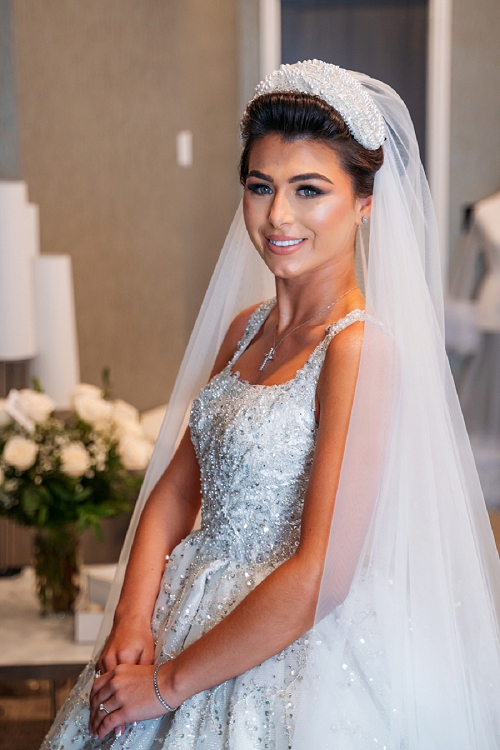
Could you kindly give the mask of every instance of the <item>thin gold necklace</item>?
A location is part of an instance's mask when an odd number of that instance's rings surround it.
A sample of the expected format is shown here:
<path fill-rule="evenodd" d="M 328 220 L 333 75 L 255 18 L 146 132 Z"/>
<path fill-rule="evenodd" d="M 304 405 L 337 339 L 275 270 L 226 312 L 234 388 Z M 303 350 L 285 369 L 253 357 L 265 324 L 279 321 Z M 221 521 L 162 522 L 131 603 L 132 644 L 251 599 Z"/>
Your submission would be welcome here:
<path fill-rule="evenodd" d="M 304 326 L 313 320 L 317 316 L 333 307 L 335 304 L 348 294 L 360 287 L 356 286 L 347 291 L 327 306 L 318 311 L 310 318 L 297 326 L 288 333 L 276 344 L 276 338 L 278 326 L 277 323 L 274 332 L 273 345 L 265 356 L 262 364 L 259 368 L 259 372 L 263 370 L 269 361 L 274 359 L 274 355 L 278 347 L 282 344 L 284 340 L 298 329 Z"/>

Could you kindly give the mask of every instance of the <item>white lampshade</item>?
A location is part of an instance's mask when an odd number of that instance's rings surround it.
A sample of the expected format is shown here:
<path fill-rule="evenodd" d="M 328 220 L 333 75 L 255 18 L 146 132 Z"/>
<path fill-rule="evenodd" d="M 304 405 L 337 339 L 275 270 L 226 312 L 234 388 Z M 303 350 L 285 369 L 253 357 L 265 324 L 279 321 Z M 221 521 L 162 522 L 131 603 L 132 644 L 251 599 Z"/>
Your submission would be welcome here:
<path fill-rule="evenodd" d="M 68 408 L 70 404 L 70 393 L 79 382 L 80 377 L 71 259 L 69 255 L 48 255 L 42 254 L 34 260 L 35 272 L 35 289 L 37 328 L 39 347 L 39 353 L 30 364 L 31 375 L 38 377 L 45 392 L 54 399 L 59 408 Z"/>
<path fill-rule="evenodd" d="M 39 220 L 39 209 L 38 205 L 30 203 L 26 203 L 26 239 L 28 251 L 33 259 L 40 254 L 40 243 Z"/>
<path fill-rule="evenodd" d="M 36 207 L 28 205 L 26 183 L 19 181 L 0 181 L 0 361 L 15 361 L 28 359 L 34 356 L 37 350 L 34 299 L 33 257 L 37 250 L 38 242 L 38 227 Z"/>

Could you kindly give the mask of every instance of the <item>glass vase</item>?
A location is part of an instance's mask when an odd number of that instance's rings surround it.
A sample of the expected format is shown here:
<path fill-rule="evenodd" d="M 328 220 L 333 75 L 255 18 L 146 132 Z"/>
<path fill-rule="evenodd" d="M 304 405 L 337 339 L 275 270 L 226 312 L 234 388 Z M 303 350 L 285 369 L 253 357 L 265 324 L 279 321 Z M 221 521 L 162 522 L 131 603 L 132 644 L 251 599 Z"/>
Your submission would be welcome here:
<path fill-rule="evenodd" d="M 34 547 L 36 586 L 43 616 L 60 613 L 72 612 L 76 598 L 79 592 L 78 580 L 79 576 L 79 538 L 74 525 L 65 525 L 60 527 L 37 529 L 34 538 Z"/>

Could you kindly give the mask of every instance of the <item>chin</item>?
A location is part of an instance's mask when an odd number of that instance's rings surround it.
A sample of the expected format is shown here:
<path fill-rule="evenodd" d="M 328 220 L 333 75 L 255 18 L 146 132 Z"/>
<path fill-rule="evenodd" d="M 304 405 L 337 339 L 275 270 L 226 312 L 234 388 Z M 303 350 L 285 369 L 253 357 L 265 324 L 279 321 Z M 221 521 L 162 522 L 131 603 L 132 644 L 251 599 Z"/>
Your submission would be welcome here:
<path fill-rule="evenodd" d="M 269 269 L 275 277 L 287 279 L 298 277 L 307 270 L 302 262 L 297 258 L 289 257 L 279 257 L 266 253 L 261 256 Z"/>

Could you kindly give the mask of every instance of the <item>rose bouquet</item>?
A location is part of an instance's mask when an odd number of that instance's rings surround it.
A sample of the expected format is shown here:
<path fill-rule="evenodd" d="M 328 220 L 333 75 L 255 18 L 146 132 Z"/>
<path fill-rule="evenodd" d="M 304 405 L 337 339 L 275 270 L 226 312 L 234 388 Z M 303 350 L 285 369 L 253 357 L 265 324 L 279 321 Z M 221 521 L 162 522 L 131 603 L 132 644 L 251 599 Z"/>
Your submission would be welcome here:
<path fill-rule="evenodd" d="M 0 514 L 22 525 L 36 528 L 34 547 L 37 570 L 38 589 L 44 611 L 70 609 L 77 592 L 75 576 L 78 569 L 77 550 L 79 535 L 90 526 L 98 538 L 102 537 L 100 520 L 129 510 L 142 481 L 141 471 L 145 469 L 152 453 L 152 444 L 145 438 L 136 408 L 121 400 L 106 400 L 100 388 L 82 383 L 72 394 L 72 409 L 63 415 L 54 413 L 55 405 L 47 394 L 29 389 L 11 392 L 6 400 L 0 400 Z M 48 580 L 59 578 L 58 591 Z"/>

